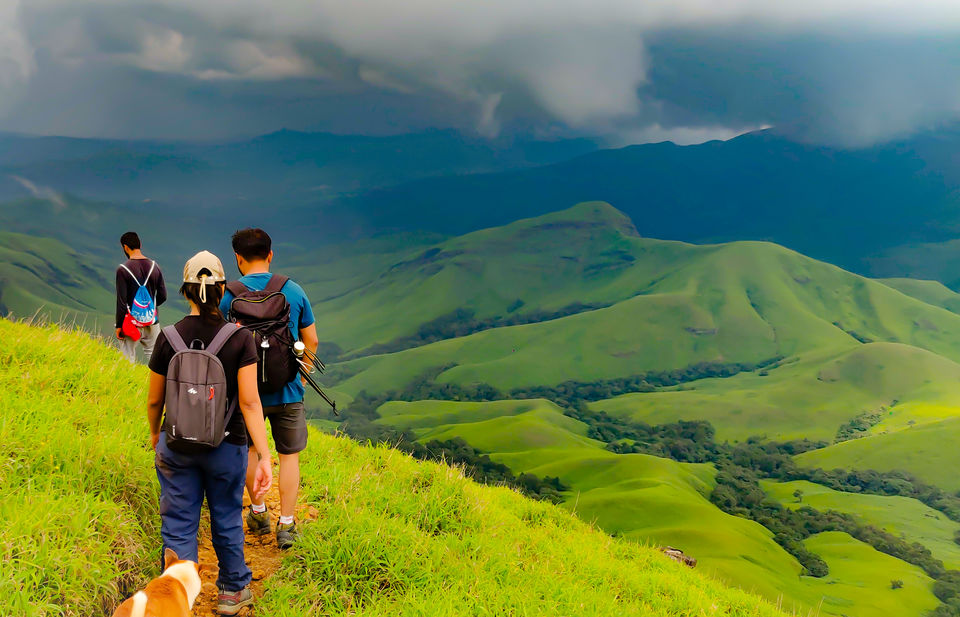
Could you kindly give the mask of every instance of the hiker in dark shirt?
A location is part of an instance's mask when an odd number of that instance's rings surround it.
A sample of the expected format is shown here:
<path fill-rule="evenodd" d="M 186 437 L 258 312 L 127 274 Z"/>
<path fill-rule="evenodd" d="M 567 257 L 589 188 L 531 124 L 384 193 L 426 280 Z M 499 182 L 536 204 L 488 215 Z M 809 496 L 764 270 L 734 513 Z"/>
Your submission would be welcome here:
<path fill-rule="evenodd" d="M 120 341 L 121 350 L 131 363 L 136 362 L 136 346 L 138 342 L 143 346 L 145 358 L 149 362 L 160 328 L 157 307 L 165 302 L 167 294 L 161 270 L 155 262 L 142 254 L 140 237 L 133 231 L 123 233 L 119 242 L 128 260 L 116 269 L 116 294 L 117 300 L 115 326 L 117 337 Z M 145 289 L 138 297 L 141 286 Z"/>
<path fill-rule="evenodd" d="M 226 323 L 218 308 L 224 291 L 225 278 L 221 262 L 215 255 L 203 250 L 186 263 L 180 292 L 190 305 L 190 314 L 160 334 L 149 367 L 148 420 L 160 490 L 161 535 L 164 547 L 174 550 L 181 559 L 198 561 L 198 531 L 204 497 L 210 514 L 211 534 L 219 566 L 217 612 L 222 615 L 234 615 L 254 602 L 249 586 L 253 576 L 244 559 L 243 498 L 248 463 L 247 440 L 260 456 L 250 459 L 251 498 L 262 499 L 272 483 L 272 472 L 266 432 L 257 384 L 257 351 L 252 337 L 243 333 L 230 336 L 218 351 L 211 350 L 221 362 L 226 380 L 227 408 L 238 406 L 226 425 L 226 436 L 220 445 L 213 449 L 193 448 L 170 438 L 170 434 L 176 435 L 176 426 L 166 425 L 167 382 L 171 361 L 176 354 L 174 346 L 208 350 Z M 171 329 L 178 340 L 172 344 L 166 336 Z"/>

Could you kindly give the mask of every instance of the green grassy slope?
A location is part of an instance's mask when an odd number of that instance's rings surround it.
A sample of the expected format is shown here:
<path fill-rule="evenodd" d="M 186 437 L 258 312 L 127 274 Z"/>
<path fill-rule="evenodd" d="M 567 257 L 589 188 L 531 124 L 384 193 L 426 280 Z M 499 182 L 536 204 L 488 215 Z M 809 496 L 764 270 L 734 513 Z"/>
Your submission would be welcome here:
<path fill-rule="evenodd" d="M 602 534 L 558 507 L 530 501 L 506 489 L 480 487 L 445 465 L 416 462 L 392 449 L 362 447 L 350 441 L 313 432 L 303 466 L 304 498 L 321 512 L 317 522 L 303 526 L 304 541 L 285 557 L 281 572 L 268 581 L 258 611 L 277 616 L 342 615 L 584 614 L 657 616 L 690 615 L 772 616 L 779 613 L 771 605 L 672 562 L 652 550 Z M 129 366 L 118 353 L 83 334 L 0 321 L 0 438 L 5 445 L 0 462 L 0 480 L 7 489 L 0 510 L 5 524 L 0 533 L 0 614 L 29 616 L 109 614 L 119 599 L 155 572 L 157 549 L 156 485 L 142 414 L 146 369 Z"/>
<path fill-rule="evenodd" d="M 938 601 L 931 591 L 931 579 L 919 568 L 883 554 L 842 532 L 825 532 L 811 537 L 804 542 L 808 549 L 822 556 L 829 566 L 832 573 L 826 579 L 813 581 L 812 586 L 823 594 L 823 601 L 819 612 L 862 617 L 885 617 L 906 610 L 923 615 L 937 607 Z M 892 589 L 891 582 L 898 579 L 904 586 L 899 589 Z"/>
<path fill-rule="evenodd" d="M 871 430 L 878 432 L 904 427 L 907 423 L 955 417 L 958 411 L 953 402 L 960 399 L 960 364 L 919 348 L 896 343 L 869 343 L 838 353 L 829 350 L 804 354 L 766 373 L 743 373 L 729 378 L 701 380 L 684 387 L 649 393 L 629 394 L 591 404 L 591 408 L 653 424 L 676 421 L 699 419 L 710 421 L 714 425 L 721 440 L 741 440 L 751 436 L 764 435 L 771 439 L 808 438 L 832 441 L 843 423 L 860 413 L 877 413 L 881 422 Z"/>
<path fill-rule="evenodd" d="M 874 577 L 873 550 L 851 549 L 849 555 L 835 557 L 842 566 L 832 571 L 830 587 L 811 577 L 800 577 L 800 565 L 771 539 L 771 534 L 758 524 L 720 512 L 708 499 L 713 486 L 714 469 L 709 465 L 687 464 L 640 454 L 617 455 L 603 449 L 603 444 L 586 438 L 584 424 L 563 415 L 560 409 L 545 400 L 528 400 L 481 403 L 439 401 L 389 402 L 380 407 L 381 423 L 413 430 L 422 441 L 460 437 L 516 471 L 558 477 L 572 488 L 564 505 L 585 519 L 595 521 L 603 530 L 638 542 L 678 546 L 701 561 L 698 566 L 738 586 L 758 593 L 802 614 L 823 604 L 820 614 L 878 615 L 869 604 L 861 603 L 863 593 L 882 593 L 889 585 L 889 579 Z M 914 577 L 912 567 L 895 559 L 895 568 L 881 559 L 883 565 L 914 580 L 913 593 L 922 598 L 922 606 L 930 606 L 930 579 Z M 897 615 L 922 615 L 916 606 L 899 609 Z"/>
<path fill-rule="evenodd" d="M 413 333 L 420 324 L 465 306 L 475 310 L 479 318 L 508 315 L 508 309 L 520 299 L 525 304 L 513 311 L 519 315 L 531 309 L 556 310 L 573 303 L 611 303 L 641 292 L 659 272 L 681 256 L 686 244 L 640 240 L 630 220 L 607 204 L 587 203 L 562 212 L 517 222 L 504 227 L 479 231 L 414 251 L 371 277 L 366 284 L 316 307 L 320 340 L 331 340 L 350 350 Z M 358 313 L 365 315 L 362 324 L 355 318 Z"/>
<path fill-rule="evenodd" d="M 926 482 L 950 491 L 960 490 L 960 476 L 955 472 L 960 466 L 960 450 L 954 446 L 960 442 L 960 416 L 949 419 L 920 424 L 833 445 L 827 448 L 802 454 L 796 458 L 801 465 L 828 469 L 839 468 L 847 469 L 904 470 L 911 472 Z"/>
<path fill-rule="evenodd" d="M 889 278 L 887 279 L 877 279 L 885 284 L 898 290 L 907 295 L 914 297 L 934 306 L 939 306 L 956 313 L 960 311 L 960 295 L 938 281 L 907 278 Z"/>
<path fill-rule="evenodd" d="M 37 312 L 55 318 L 85 323 L 89 329 L 96 330 L 113 325 L 113 308 L 114 304 L 113 281 L 106 278 L 99 259 L 79 254 L 57 240 L 0 231 L 0 314 L 8 313 L 26 318 Z"/>
<path fill-rule="evenodd" d="M 864 523 L 881 528 L 897 536 L 901 536 L 912 542 L 918 542 L 930 549 L 935 558 L 942 560 L 948 569 L 960 569 L 960 547 L 954 541 L 954 536 L 960 529 L 960 524 L 950 520 L 945 515 L 914 499 L 904 497 L 871 495 L 840 492 L 807 481 L 778 482 L 772 481 L 761 481 L 762 488 L 771 498 L 787 507 L 796 509 L 805 506 L 810 506 L 818 510 L 833 510 L 850 514 Z M 796 490 L 802 491 L 802 501 L 798 501 L 794 496 Z"/>
<path fill-rule="evenodd" d="M 153 543 L 159 535 L 156 478 L 144 428 L 143 403 L 145 399 L 146 369 L 131 367 L 117 352 L 81 334 L 62 331 L 55 327 L 35 328 L 0 319 L 0 443 L 4 444 L 0 464 L 0 482 L 4 487 L 4 498 L 0 503 L 0 516 L 4 522 L 0 537 L 0 614 L 28 617 L 52 615 L 83 616 L 111 613 L 115 603 L 145 581 L 145 576 L 157 564 L 159 553 Z"/>
<path fill-rule="evenodd" d="M 753 242 L 701 247 L 623 237 L 625 241 L 673 250 L 669 265 L 656 265 L 654 278 L 631 279 L 635 284 L 624 287 L 626 272 L 609 289 L 619 288 L 625 296 L 638 293 L 609 307 L 545 322 L 489 330 L 392 354 L 358 359 L 347 365 L 364 372 L 342 386 L 348 391 L 399 388 L 421 371 L 456 361 L 458 366 L 443 373 L 438 379 L 457 383 L 486 382 L 501 388 L 553 384 L 569 379 L 584 381 L 624 376 L 650 370 L 677 368 L 703 361 L 756 363 L 775 356 L 788 356 L 813 351 L 854 349 L 864 340 L 900 342 L 960 360 L 960 316 L 905 295 L 880 283 L 862 278 L 773 245 Z M 395 303 L 381 305 L 380 313 L 398 314 Z M 649 260 L 637 259 L 646 268 Z"/>

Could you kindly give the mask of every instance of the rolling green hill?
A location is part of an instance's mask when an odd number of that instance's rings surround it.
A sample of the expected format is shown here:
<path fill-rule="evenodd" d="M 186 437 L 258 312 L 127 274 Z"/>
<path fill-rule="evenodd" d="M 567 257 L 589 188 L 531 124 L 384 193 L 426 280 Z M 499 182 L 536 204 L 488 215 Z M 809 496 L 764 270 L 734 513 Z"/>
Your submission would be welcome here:
<path fill-rule="evenodd" d="M 412 430 L 422 442 L 460 438 L 514 471 L 558 478 L 572 489 L 564 495 L 564 507 L 635 546 L 651 542 L 677 545 L 701 561 L 700 569 L 791 609 L 861 617 L 881 614 L 879 606 L 897 604 L 900 617 L 918 617 L 935 604 L 930 579 L 916 568 L 846 536 L 808 536 L 803 541 L 831 567 L 827 579 L 804 576 L 797 549 L 757 523 L 722 512 L 710 499 L 724 469 L 637 453 L 617 454 L 614 441 L 598 435 L 578 413 L 605 412 L 615 422 L 661 424 L 682 420 L 710 421 L 719 443 L 758 436 L 779 440 L 806 438 L 838 443 L 798 456 L 802 465 L 868 469 L 906 468 L 943 489 L 960 488 L 949 474 L 955 449 L 942 447 L 960 419 L 954 404 L 960 391 L 960 320 L 951 291 L 930 282 L 869 280 L 770 243 L 748 242 L 701 246 L 643 238 L 622 212 L 593 201 L 556 213 L 446 240 L 426 233 L 368 239 L 342 251 L 277 245 L 282 270 L 300 279 L 313 299 L 319 333 L 331 360 L 327 380 L 342 404 L 359 409 L 379 395 L 371 416 L 379 426 Z M 78 302 L 113 302 L 110 291 L 88 298 L 87 270 L 70 270 L 84 250 L 65 247 L 71 236 L 61 230 L 53 240 L 10 235 L 0 269 L 18 262 L 21 279 L 4 296 L 27 302 L 40 300 L 23 294 L 33 287 Z M 427 552 L 462 561 L 461 547 L 404 532 L 415 502 L 395 503 L 384 499 L 339 504 L 369 512 L 371 529 L 384 524 Z M 356 539 L 337 536 L 347 514 L 334 512 L 306 559 L 291 565 L 324 577 L 337 570 L 327 551 L 348 549 Z M 276 614 L 304 615 L 295 590 L 307 583 L 298 576 L 269 596 Z M 348 472 L 313 468 L 305 473 L 324 486 L 349 487 Z M 373 614 L 387 611 L 432 587 L 418 583 L 378 605 Z M 909 533 L 947 556 L 941 530 L 911 529 Z M 96 228 L 97 207 L 86 203 L 76 220 L 79 231 Z M 340 587 L 347 610 L 371 599 Z M 162 249 L 172 256 L 193 241 L 184 235 Z M 433 580 L 435 570 L 402 570 L 421 582 Z M 316 489 L 315 505 L 330 508 L 328 489 Z M 386 522 L 375 510 L 386 503 L 398 515 Z M 905 582 L 904 589 L 891 589 L 887 570 Z M 94 272 L 113 269 L 106 252 Z M 325 542 L 334 536 L 348 543 L 339 549 Z M 328 593 L 313 586 L 309 603 Z M 396 552 L 371 556 L 393 563 Z M 526 607 L 527 595 L 512 599 Z M 330 444 L 330 453 L 348 452 Z"/>
<path fill-rule="evenodd" d="M 532 502 L 505 488 L 480 487 L 445 465 L 417 462 L 389 448 L 370 448 L 313 431 L 303 467 L 304 499 L 321 512 L 317 521 L 303 526 L 304 540 L 286 556 L 280 571 L 266 582 L 258 611 L 283 617 L 350 614 L 362 615 L 569 614 L 668 616 L 685 614 L 765 617 L 780 614 L 772 605 L 674 563 L 650 548 L 608 537 L 552 505 Z M 0 510 L 6 523 L 0 535 L 0 614 L 34 616 L 110 614 L 119 601 L 155 574 L 157 543 L 156 483 L 142 415 L 146 369 L 129 366 L 118 353 L 84 334 L 55 327 L 38 328 L 0 319 L 0 437 L 6 445 L 0 464 L 0 479 L 7 488 Z"/>
<path fill-rule="evenodd" d="M 96 331 L 113 326 L 114 282 L 106 279 L 104 273 L 96 268 L 100 261 L 93 262 L 56 240 L 0 231 L 0 315 L 11 314 L 27 318 L 38 312 L 56 320 L 76 322 Z"/>
<path fill-rule="evenodd" d="M 819 607 L 820 614 L 871 616 L 889 615 L 882 603 L 863 603 L 864 596 L 898 602 L 909 595 L 916 601 L 898 611 L 896 615 L 920 615 L 937 604 L 930 591 L 933 582 L 919 569 L 887 555 L 875 560 L 875 550 L 845 535 L 846 542 L 821 543 L 820 537 L 810 539 L 811 546 L 825 547 L 823 557 L 833 564 L 829 580 L 801 576 L 799 563 L 772 540 L 770 532 L 756 523 L 723 513 L 709 501 L 716 473 L 712 465 L 680 463 L 642 454 L 617 455 L 606 450 L 603 443 L 586 437 L 586 426 L 563 414 L 554 404 L 536 399 L 520 401 L 467 402 L 438 401 L 388 402 L 381 407 L 378 423 L 412 430 L 422 442 L 460 437 L 515 470 L 543 476 L 558 477 L 571 488 L 563 505 L 610 533 L 642 544 L 653 543 L 680 547 L 700 560 L 699 566 L 728 582 L 760 594 L 802 614 Z M 890 595 L 890 576 L 909 581 L 910 592 Z"/>
<path fill-rule="evenodd" d="M 847 513 L 865 522 L 924 545 L 950 569 L 960 568 L 960 546 L 953 540 L 960 528 L 960 524 L 950 520 L 943 514 L 913 499 L 896 496 L 885 496 L 858 494 L 836 491 L 820 485 L 805 481 L 780 482 L 764 481 L 760 484 L 769 496 L 787 507 L 796 509 L 806 505 L 821 510 L 832 510 Z M 802 493 L 800 501 L 794 496 L 797 491 Z"/>
<path fill-rule="evenodd" d="M 457 363 L 439 374 L 438 381 L 462 384 L 484 382 L 502 389 L 623 377 L 647 371 L 674 369 L 702 362 L 759 364 L 772 358 L 852 350 L 869 341 L 900 342 L 960 361 L 960 316 L 886 286 L 768 243 L 749 242 L 701 246 L 640 238 L 620 214 L 606 204 L 583 204 L 573 209 L 444 242 L 407 261 L 397 263 L 366 286 L 315 308 L 322 340 L 330 340 L 349 350 L 412 335 L 430 321 L 459 307 L 474 310 L 476 319 L 489 321 L 490 329 L 397 352 L 359 358 L 343 365 L 354 376 L 340 385 L 346 392 L 398 390 L 420 373 Z M 520 317 L 527 311 L 556 309 L 574 302 L 603 306 L 548 320 L 505 327 L 491 327 L 508 318 L 511 305 Z"/>
<path fill-rule="evenodd" d="M 832 441 L 844 423 L 861 414 L 874 415 L 872 432 L 882 432 L 914 422 L 955 417 L 960 411 L 954 403 L 960 396 L 960 364 L 926 350 L 898 343 L 868 343 L 840 352 L 826 351 L 803 354 L 777 368 L 764 372 L 742 373 L 726 379 L 706 379 L 687 386 L 649 393 L 631 394 L 592 403 L 591 407 L 618 416 L 655 424 L 685 419 L 708 420 L 716 427 L 719 439 L 742 440 L 752 436 L 764 436 L 777 440 L 805 438 Z"/>
<path fill-rule="evenodd" d="M 960 442 L 960 413 L 955 416 L 942 420 L 907 426 L 899 429 L 833 445 L 823 449 L 809 452 L 796 457 L 801 465 L 829 469 L 839 468 L 846 469 L 903 470 L 910 472 L 929 483 L 950 491 L 960 491 L 960 477 L 955 471 L 960 465 L 960 451 L 953 445 Z"/>

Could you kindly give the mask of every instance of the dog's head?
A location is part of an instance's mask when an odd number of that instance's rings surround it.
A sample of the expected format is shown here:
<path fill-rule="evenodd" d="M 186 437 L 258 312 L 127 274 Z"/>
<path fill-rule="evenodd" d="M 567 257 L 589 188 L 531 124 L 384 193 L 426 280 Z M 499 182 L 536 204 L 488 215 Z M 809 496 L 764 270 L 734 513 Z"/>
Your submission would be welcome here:
<path fill-rule="evenodd" d="M 180 582 L 186 592 L 188 600 L 188 605 L 192 608 L 196 598 L 199 594 L 201 589 L 201 582 L 200 573 L 207 569 L 205 566 L 189 560 L 180 560 L 176 552 L 169 548 L 166 548 L 164 554 L 164 569 L 163 576 L 168 576 L 174 578 Z"/>

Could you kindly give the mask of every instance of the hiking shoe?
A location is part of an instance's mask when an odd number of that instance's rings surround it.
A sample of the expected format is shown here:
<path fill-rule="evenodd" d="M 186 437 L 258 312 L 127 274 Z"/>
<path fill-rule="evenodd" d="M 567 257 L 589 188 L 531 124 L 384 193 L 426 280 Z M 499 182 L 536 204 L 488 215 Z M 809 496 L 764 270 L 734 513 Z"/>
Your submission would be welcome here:
<path fill-rule="evenodd" d="M 229 592 L 223 589 L 219 590 L 217 612 L 221 615 L 236 615 L 242 608 L 253 604 L 253 596 L 248 586 L 236 592 Z"/>
<path fill-rule="evenodd" d="M 278 523 L 276 531 L 277 543 L 280 549 L 289 549 L 299 538 L 299 533 L 296 528 L 296 523 L 294 522 L 285 525 Z"/>
<path fill-rule="evenodd" d="M 251 534 L 258 536 L 267 535 L 270 531 L 270 517 L 268 509 L 261 513 L 255 513 L 251 506 L 248 510 L 246 520 L 248 529 Z"/>

